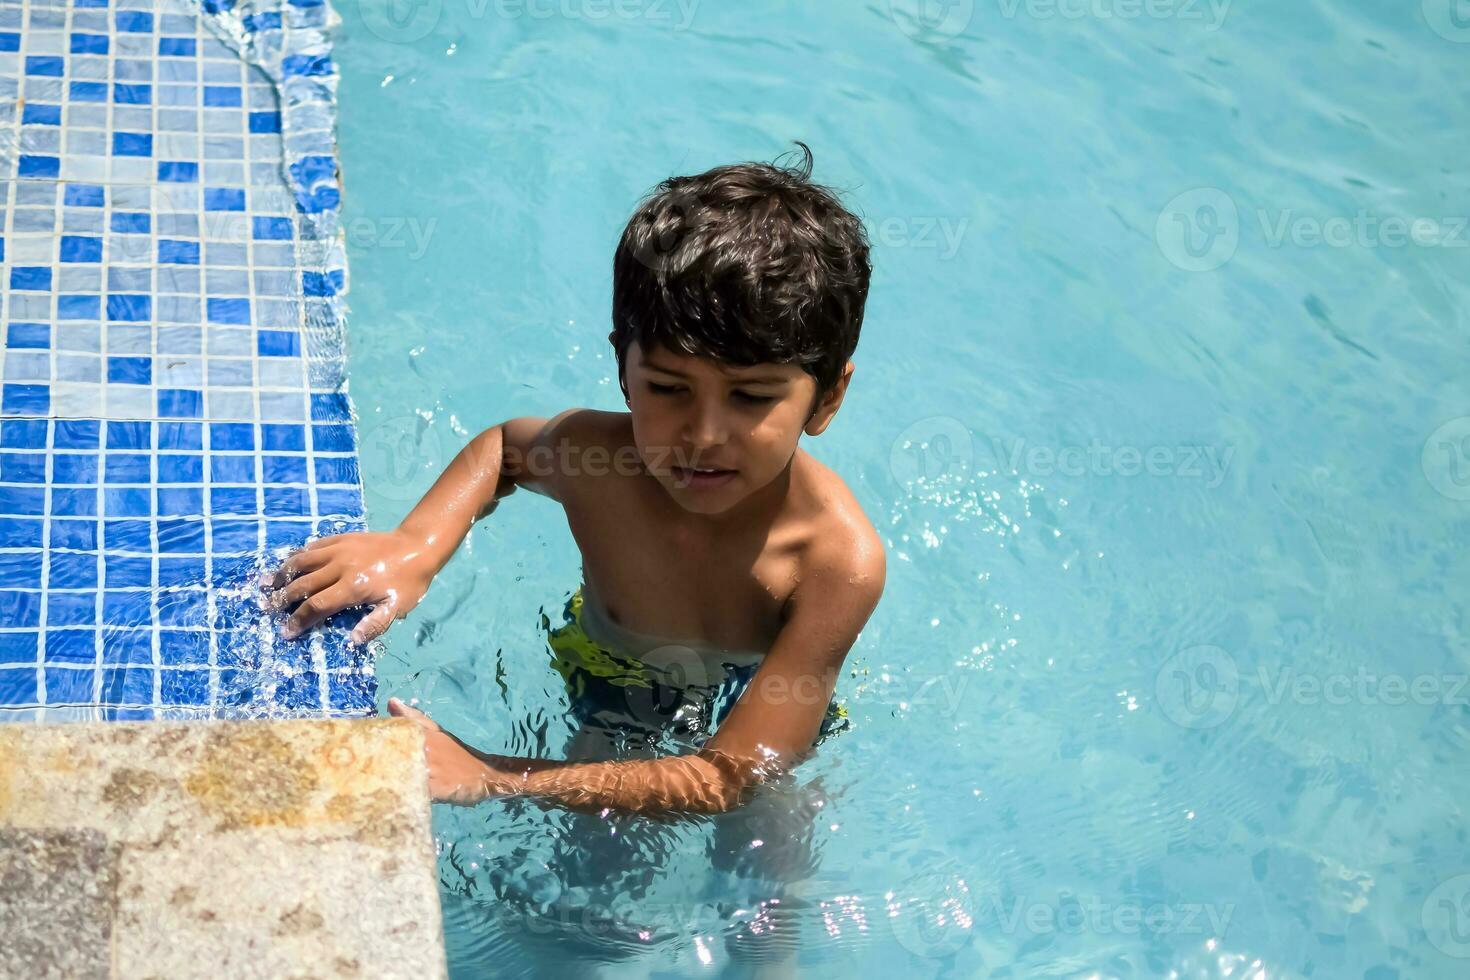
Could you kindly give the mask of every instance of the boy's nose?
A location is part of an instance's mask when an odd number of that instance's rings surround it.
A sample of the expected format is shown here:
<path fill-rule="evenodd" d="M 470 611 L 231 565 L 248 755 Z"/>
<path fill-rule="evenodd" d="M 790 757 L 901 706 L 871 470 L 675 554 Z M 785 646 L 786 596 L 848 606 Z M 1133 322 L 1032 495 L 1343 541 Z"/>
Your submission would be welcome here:
<path fill-rule="evenodd" d="M 727 427 L 721 411 L 714 406 L 696 406 L 686 421 L 685 438 L 690 446 L 697 450 L 711 449 L 723 444 L 727 438 Z"/>

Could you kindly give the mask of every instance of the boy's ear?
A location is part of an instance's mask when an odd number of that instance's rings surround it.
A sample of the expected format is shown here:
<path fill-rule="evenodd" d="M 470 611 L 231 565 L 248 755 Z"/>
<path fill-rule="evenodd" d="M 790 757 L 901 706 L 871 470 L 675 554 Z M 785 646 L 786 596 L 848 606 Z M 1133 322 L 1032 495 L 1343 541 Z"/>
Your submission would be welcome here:
<path fill-rule="evenodd" d="M 811 417 L 804 427 L 804 432 L 810 436 L 820 435 L 828 426 L 840 407 L 855 367 L 850 360 L 845 366 L 841 375 L 832 388 L 820 397 Z"/>

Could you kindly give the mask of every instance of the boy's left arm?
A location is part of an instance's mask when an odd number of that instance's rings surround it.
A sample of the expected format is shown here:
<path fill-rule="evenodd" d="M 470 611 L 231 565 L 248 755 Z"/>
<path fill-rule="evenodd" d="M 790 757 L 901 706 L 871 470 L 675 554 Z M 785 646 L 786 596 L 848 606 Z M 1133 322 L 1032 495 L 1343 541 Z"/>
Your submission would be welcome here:
<path fill-rule="evenodd" d="M 499 796 L 525 795 L 589 813 L 612 809 L 649 815 L 725 812 L 740 806 L 759 783 L 800 764 L 816 740 L 846 655 L 878 602 L 884 583 L 885 568 L 883 550 L 875 535 L 870 544 L 812 563 L 793 596 L 790 616 L 750 683 L 719 728 L 698 753 L 651 760 L 580 763 L 489 755 L 471 750 L 418 711 L 393 702 L 391 713 L 415 718 L 426 731 L 431 795 L 437 800 L 468 804 Z"/>

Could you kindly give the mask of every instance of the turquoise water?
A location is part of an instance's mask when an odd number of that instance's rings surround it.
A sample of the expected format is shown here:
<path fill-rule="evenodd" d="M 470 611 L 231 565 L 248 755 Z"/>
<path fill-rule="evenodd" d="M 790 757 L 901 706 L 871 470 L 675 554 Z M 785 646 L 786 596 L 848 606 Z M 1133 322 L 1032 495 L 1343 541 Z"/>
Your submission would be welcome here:
<path fill-rule="evenodd" d="M 457 976 L 743 975 L 784 958 L 819 976 L 856 968 L 905 976 L 1458 978 L 1470 970 L 1470 857 L 1465 835 L 1470 745 L 1466 587 L 1470 585 L 1469 186 L 1470 11 L 1446 2 L 986 2 L 848 4 L 430 0 L 415 7 L 343 6 L 341 133 L 352 280 L 351 374 L 372 524 L 391 527 L 469 434 L 505 418 L 581 405 L 621 408 L 607 335 L 612 247 L 634 200 L 665 175 L 778 154 L 798 137 L 814 148 L 817 178 L 845 190 L 875 238 L 875 279 L 851 395 L 830 432 L 807 447 L 846 478 L 889 544 L 889 587 L 838 688 L 854 720 L 764 813 L 784 836 L 792 812 L 810 813 L 817 867 L 796 887 L 709 870 L 713 827 L 574 815 L 514 801 L 436 812 L 451 963 Z M 579 578 L 578 556 L 555 504 L 513 497 L 484 523 L 382 655 L 383 693 L 419 697 L 449 729 L 488 751 L 560 757 L 570 729 L 544 637 Z M 722 831 L 761 840 L 758 819 Z"/>

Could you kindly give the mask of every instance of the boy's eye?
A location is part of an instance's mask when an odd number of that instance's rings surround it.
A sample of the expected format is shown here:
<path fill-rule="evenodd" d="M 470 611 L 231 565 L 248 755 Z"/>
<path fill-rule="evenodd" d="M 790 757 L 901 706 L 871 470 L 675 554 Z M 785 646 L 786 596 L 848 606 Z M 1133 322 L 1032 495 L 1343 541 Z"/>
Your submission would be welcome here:
<path fill-rule="evenodd" d="M 765 404 L 777 400 L 777 396 L 751 393 L 737 390 L 732 394 L 736 399 L 752 404 Z M 670 395 L 679 393 L 685 390 L 683 386 L 665 384 L 649 381 L 646 386 L 650 392 L 657 395 Z"/>

